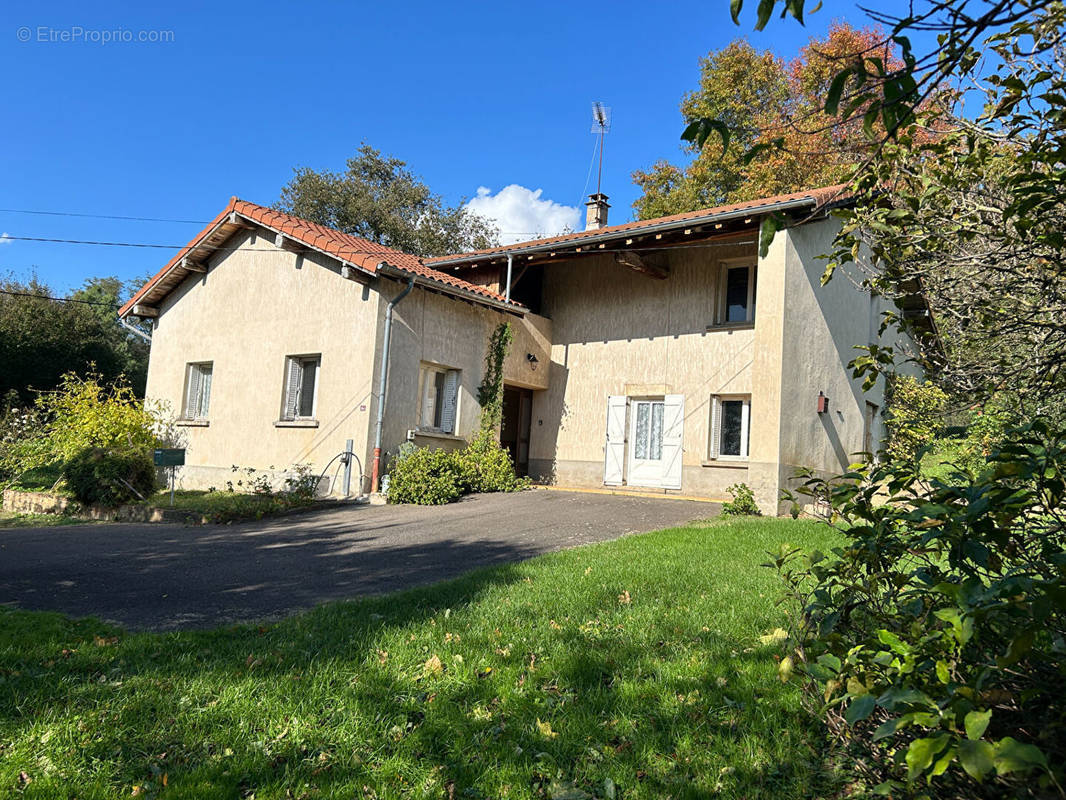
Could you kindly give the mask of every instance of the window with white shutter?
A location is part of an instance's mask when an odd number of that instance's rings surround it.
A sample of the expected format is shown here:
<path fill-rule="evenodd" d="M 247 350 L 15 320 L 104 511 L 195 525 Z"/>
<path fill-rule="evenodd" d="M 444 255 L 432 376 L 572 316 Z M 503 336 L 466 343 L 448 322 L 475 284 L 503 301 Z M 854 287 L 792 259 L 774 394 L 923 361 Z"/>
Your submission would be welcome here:
<path fill-rule="evenodd" d="M 750 428 L 750 396 L 711 396 L 711 409 L 709 447 L 708 457 L 713 460 L 747 459 L 749 454 Z"/>
<path fill-rule="evenodd" d="M 450 434 L 455 434 L 457 430 L 459 391 L 460 385 L 460 371 L 430 364 L 423 364 L 420 373 L 420 403 L 418 427 L 422 430 Z"/>
<path fill-rule="evenodd" d="M 187 363 L 182 418 L 188 420 L 206 420 L 209 414 L 210 396 L 213 367 L 213 362 Z"/>
<path fill-rule="evenodd" d="M 321 355 L 287 356 L 283 400 L 282 421 L 312 420 L 316 417 L 317 392 L 321 360 Z"/>

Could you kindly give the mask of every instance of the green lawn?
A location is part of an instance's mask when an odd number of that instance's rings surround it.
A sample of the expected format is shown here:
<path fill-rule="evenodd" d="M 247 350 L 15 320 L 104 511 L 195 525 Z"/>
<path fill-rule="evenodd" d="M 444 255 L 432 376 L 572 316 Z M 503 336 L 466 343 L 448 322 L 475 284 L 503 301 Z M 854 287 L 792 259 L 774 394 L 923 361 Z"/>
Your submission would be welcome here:
<path fill-rule="evenodd" d="M 301 798 L 526 798 L 799 797 L 823 792 L 818 730 L 798 708 L 799 689 L 777 681 L 773 652 L 757 638 L 782 623 L 776 576 L 758 564 L 783 542 L 822 549 L 832 546 L 836 534 L 815 522 L 782 520 L 720 520 L 557 553 L 515 565 L 477 571 L 457 581 L 378 599 L 329 605 L 276 624 L 168 634 L 129 634 L 92 621 L 71 621 L 59 615 L 0 610 L 0 792 L 32 797 Z"/>

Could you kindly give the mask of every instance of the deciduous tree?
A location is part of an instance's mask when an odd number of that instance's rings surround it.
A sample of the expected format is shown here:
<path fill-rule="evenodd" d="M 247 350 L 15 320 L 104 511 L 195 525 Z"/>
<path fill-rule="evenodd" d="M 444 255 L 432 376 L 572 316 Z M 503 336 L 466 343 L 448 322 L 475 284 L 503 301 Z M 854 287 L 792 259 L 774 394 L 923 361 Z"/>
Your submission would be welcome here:
<path fill-rule="evenodd" d="M 489 221 L 465 208 L 462 204 L 450 207 L 399 159 L 386 155 L 364 143 L 360 147 L 357 155 L 349 159 L 344 172 L 318 171 L 305 167 L 294 169 L 294 178 L 283 188 L 277 207 L 286 212 L 412 254 L 422 256 L 441 255 L 492 246 L 497 243 L 498 231 Z"/>

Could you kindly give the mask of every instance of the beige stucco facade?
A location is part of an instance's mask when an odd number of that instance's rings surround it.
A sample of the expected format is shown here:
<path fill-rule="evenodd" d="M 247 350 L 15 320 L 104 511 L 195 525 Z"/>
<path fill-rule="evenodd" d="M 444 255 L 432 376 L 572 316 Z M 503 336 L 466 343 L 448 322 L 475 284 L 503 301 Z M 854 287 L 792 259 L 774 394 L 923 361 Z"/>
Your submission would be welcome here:
<path fill-rule="evenodd" d="M 881 387 L 864 394 L 846 365 L 875 334 L 882 306 L 843 274 L 822 288 L 820 279 L 837 223 L 825 217 L 781 232 L 761 259 L 752 235 L 694 238 L 691 245 L 664 247 L 658 257 L 665 279 L 632 269 L 608 252 L 542 262 L 541 314 L 511 313 L 418 285 L 395 306 L 382 440 L 387 460 L 405 440 L 432 447 L 460 447 L 479 426 L 478 392 L 489 338 L 499 322 L 510 321 L 516 334 L 504 370 L 505 383 L 533 391 L 529 434 L 529 472 L 534 478 L 564 486 L 598 488 L 604 486 L 608 397 L 683 398 L 680 487 L 660 492 L 727 500 L 729 485 L 748 483 L 765 513 L 780 512 L 780 493 L 800 466 L 831 474 L 842 470 L 870 440 L 880 440 Z M 267 231 L 243 230 L 206 263 L 206 272 L 187 277 L 160 303 L 153 334 L 147 394 L 181 411 L 188 363 L 212 363 L 211 410 L 204 421 L 178 423 L 188 463 L 179 473 L 179 485 L 188 488 L 225 487 L 234 466 L 271 470 L 278 480 L 297 463 L 334 477 L 337 457 L 351 438 L 357 459 L 352 491 L 369 491 L 386 307 L 405 287 L 401 277 L 362 274 L 321 253 L 284 250 Z M 458 372 L 455 432 L 444 434 L 420 430 L 420 370 L 425 366 Z M 716 458 L 711 450 L 712 397 L 750 399 L 748 457 Z M 723 265 L 756 264 L 755 321 L 717 325 Z M 314 419 L 282 423 L 287 358 L 320 356 Z M 829 398 L 829 412 L 816 413 L 819 392 Z"/>

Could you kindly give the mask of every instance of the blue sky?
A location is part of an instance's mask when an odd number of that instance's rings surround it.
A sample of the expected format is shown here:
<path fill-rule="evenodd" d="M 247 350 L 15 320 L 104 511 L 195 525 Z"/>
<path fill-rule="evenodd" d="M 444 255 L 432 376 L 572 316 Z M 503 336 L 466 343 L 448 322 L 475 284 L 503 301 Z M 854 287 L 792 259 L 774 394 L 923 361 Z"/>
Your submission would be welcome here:
<path fill-rule="evenodd" d="M 202 220 L 212 219 L 233 194 L 265 205 L 274 202 L 295 165 L 339 169 L 362 141 L 402 158 L 451 204 L 480 193 L 490 201 L 509 184 L 542 193 L 538 197 L 516 188 L 489 208 L 507 207 L 504 227 L 552 226 L 572 213 L 542 204 L 581 205 L 593 149 L 590 102 L 600 99 L 614 110 L 605 153 L 604 190 L 612 197 L 611 222 L 628 221 L 636 192 L 629 175 L 659 158 L 679 158 L 679 99 L 696 85 L 699 57 L 741 35 L 787 59 L 837 18 L 861 25 L 865 19 L 852 2 L 828 2 L 801 27 L 793 21 L 775 21 L 762 33 L 751 32 L 753 8 L 738 29 L 730 22 L 727 0 L 661 3 L 284 3 L 267 0 L 256 3 L 90 3 L 7 4 L 0 29 L 0 73 L 5 74 L 5 123 L 0 131 L 0 208 Z M 32 270 L 61 293 L 77 287 L 89 276 L 116 275 L 127 280 L 156 271 L 171 256 L 167 250 L 71 245 L 6 240 L 0 244 L 0 272 L 25 277 Z M 200 229 L 195 224 L 94 219 L 0 212 L 0 232 L 13 236 L 182 244 Z M 137 37 L 140 31 L 168 31 L 169 42 L 84 41 L 116 32 Z"/>

